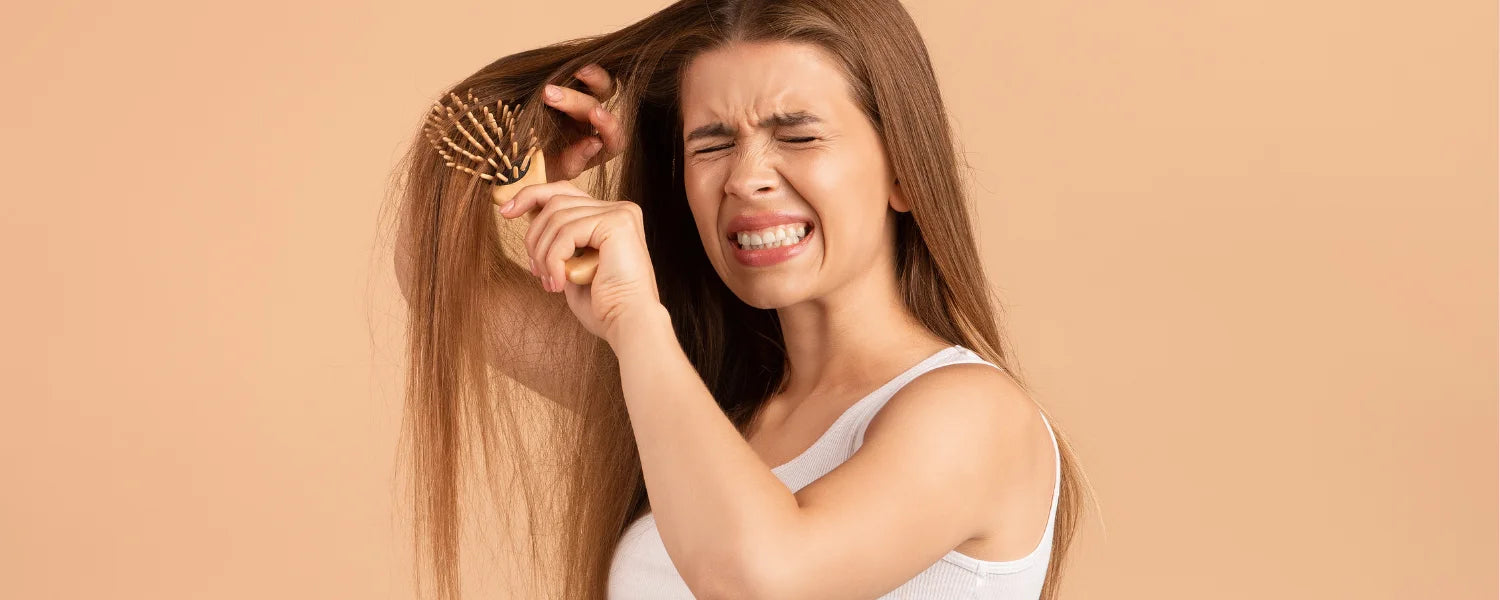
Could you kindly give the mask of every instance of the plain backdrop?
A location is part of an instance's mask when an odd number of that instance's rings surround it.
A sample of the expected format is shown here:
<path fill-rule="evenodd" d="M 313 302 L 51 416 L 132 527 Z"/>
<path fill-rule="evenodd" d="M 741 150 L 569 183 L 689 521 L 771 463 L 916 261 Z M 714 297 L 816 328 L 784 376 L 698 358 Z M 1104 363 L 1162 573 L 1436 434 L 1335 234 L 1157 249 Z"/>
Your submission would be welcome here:
<path fill-rule="evenodd" d="M 1081 529 L 1064 598 L 1408 598 L 1495 599 L 1497 592 L 1497 17 L 1495 2 L 1225 1 L 1136 3 L 911 1 L 969 164 L 984 266 L 998 288 L 1023 371 L 1073 440 L 1102 504 Z M 269 2 L 40 2 L 8 5 L 0 22 L 4 190 L 0 214 L 4 396 L 0 422 L 0 596 L 11 598 L 411 598 L 407 530 L 393 469 L 401 405 L 404 309 L 377 220 L 392 167 L 430 103 L 444 87 L 504 54 L 631 24 L 666 3 L 616 0 L 557 3 Z M 496 585 L 487 557 L 473 559 L 471 579 Z"/>

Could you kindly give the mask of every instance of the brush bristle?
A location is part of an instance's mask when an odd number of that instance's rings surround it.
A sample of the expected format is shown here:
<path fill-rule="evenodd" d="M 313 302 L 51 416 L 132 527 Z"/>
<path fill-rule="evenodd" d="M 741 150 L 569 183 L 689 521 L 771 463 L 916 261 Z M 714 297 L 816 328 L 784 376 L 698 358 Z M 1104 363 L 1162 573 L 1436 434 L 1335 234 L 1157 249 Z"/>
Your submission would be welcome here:
<path fill-rule="evenodd" d="M 538 141 L 533 128 L 529 129 L 523 156 L 519 137 L 513 134 L 520 108 L 497 99 L 493 113 L 489 104 L 481 104 L 471 89 L 465 91 L 466 102 L 454 92 L 449 92 L 446 99 L 451 101 L 451 106 L 435 100 L 431 110 L 427 115 L 423 130 L 428 142 L 444 160 L 444 165 L 501 185 L 517 181 L 529 170 L 532 154 L 538 150 Z"/>

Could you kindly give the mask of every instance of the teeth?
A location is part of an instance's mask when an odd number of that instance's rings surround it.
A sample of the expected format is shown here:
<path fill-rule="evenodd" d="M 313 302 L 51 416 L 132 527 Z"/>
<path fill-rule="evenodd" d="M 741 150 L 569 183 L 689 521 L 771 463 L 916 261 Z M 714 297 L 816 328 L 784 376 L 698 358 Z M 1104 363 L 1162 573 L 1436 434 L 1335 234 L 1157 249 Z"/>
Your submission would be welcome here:
<path fill-rule="evenodd" d="M 793 245 L 806 235 L 807 224 L 782 225 L 752 232 L 740 232 L 737 236 L 737 240 L 742 248 L 751 250 Z"/>

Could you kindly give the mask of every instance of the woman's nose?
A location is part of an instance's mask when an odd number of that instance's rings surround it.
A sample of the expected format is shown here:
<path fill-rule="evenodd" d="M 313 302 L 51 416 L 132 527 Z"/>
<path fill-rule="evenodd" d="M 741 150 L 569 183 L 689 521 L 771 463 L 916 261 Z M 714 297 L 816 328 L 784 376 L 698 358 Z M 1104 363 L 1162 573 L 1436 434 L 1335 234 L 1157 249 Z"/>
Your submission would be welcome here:
<path fill-rule="evenodd" d="M 774 191 L 779 183 L 780 175 L 766 157 L 757 152 L 752 152 L 735 158 L 729 175 L 726 180 L 724 191 L 726 195 L 733 195 L 748 199 Z"/>

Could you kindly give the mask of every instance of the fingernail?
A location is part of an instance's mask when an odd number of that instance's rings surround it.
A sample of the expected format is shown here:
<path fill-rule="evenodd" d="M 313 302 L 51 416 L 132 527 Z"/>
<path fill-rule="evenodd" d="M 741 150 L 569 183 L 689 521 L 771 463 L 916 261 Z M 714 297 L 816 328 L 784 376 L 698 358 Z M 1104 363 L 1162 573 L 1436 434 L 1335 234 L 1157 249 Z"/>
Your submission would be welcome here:
<path fill-rule="evenodd" d="M 501 209 L 503 213 L 508 213 L 515 203 L 516 201 L 512 200 L 503 205 Z"/>
<path fill-rule="evenodd" d="M 602 140 L 597 140 L 592 141 L 589 148 L 589 152 L 591 156 L 599 151 L 602 147 Z"/>
<path fill-rule="evenodd" d="M 546 288 L 549 292 L 551 291 L 555 291 L 552 278 L 549 274 L 546 278 L 545 276 Z"/>
<path fill-rule="evenodd" d="M 556 86 L 548 84 L 545 89 L 545 95 L 550 100 L 557 100 L 561 98 L 562 94 L 561 90 Z"/>
<path fill-rule="evenodd" d="M 590 76 L 594 74 L 596 68 L 592 65 L 587 65 L 581 68 L 580 68 L 577 74 L 583 76 Z"/>

